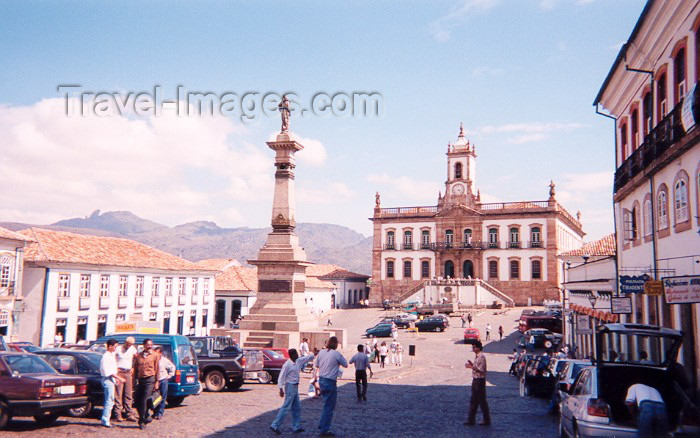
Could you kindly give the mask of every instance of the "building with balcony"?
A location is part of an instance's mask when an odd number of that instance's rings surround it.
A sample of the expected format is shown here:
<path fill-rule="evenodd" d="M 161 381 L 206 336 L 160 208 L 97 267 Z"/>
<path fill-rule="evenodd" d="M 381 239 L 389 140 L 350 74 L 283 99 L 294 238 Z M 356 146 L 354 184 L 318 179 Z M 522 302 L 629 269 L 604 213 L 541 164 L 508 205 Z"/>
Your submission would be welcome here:
<path fill-rule="evenodd" d="M 23 235 L 0 227 L 0 336 L 5 336 L 14 341 L 18 340 L 17 335 L 23 310 L 22 281 L 24 247 L 30 239 Z"/>
<path fill-rule="evenodd" d="M 700 4 L 695 1 L 672 1 L 648 0 L 627 42 L 622 46 L 593 104 L 608 111 L 615 124 L 615 157 L 616 167 L 613 198 L 616 223 L 618 270 L 619 277 L 626 276 L 664 280 L 664 294 L 660 296 L 630 293 L 634 309 L 630 315 L 622 316 L 622 321 L 654 324 L 681 330 L 686 334 L 679 360 L 692 375 L 695 388 L 700 377 L 699 355 L 700 347 L 700 291 L 696 289 L 681 300 L 674 299 L 666 285 L 666 281 L 691 280 L 700 278 L 700 152 L 698 142 L 700 138 L 697 83 L 700 76 Z M 636 354 L 632 345 L 628 354 Z"/>
<path fill-rule="evenodd" d="M 23 279 L 23 315 L 17 338 L 43 346 L 53 343 L 58 333 L 65 342 L 89 341 L 113 332 L 118 322 L 133 320 L 159 321 L 163 333 L 205 335 L 212 325 L 213 301 L 208 298 L 214 294 L 216 271 L 200 267 L 191 262 L 128 239 L 91 236 L 34 228 L 17 233 L 29 240 L 25 250 Z M 177 300 L 173 300 L 173 287 L 177 288 Z"/>
<path fill-rule="evenodd" d="M 541 302 L 545 299 L 558 299 L 562 270 L 557 254 L 581 247 L 584 234 L 579 215 L 573 217 L 556 200 L 554 183 L 550 184 L 549 198 L 545 200 L 496 203 L 482 203 L 476 185 L 476 147 L 467 140 L 461 127 L 456 143 L 447 145 L 448 171 L 444 196 L 440 192 L 436 206 L 382 208 L 378 193 L 372 219 L 374 228 L 371 302 L 378 303 L 386 299 L 403 301 L 416 295 L 435 302 L 450 300 L 473 304 L 490 304 L 493 300 L 522 305 Z M 456 295 L 452 282 L 456 279 L 465 279 L 477 290 L 467 296 Z M 463 287 L 465 295 L 470 288 Z"/>

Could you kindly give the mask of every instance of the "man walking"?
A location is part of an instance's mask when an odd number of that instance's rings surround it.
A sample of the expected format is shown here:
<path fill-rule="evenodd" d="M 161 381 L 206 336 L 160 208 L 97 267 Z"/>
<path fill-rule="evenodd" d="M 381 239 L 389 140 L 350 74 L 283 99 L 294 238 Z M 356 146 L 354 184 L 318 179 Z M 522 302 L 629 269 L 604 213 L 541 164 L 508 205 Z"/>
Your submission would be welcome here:
<path fill-rule="evenodd" d="M 362 344 L 359 344 L 357 350 L 359 351 L 350 359 L 349 363 L 355 365 L 355 378 L 357 397 L 357 401 L 367 401 L 366 394 L 368 385 L 367 376 L 367 371 L 369 368 L 370 374 L 370 379 L 373 375 L 370 363 L 369 358 L 365 352 Z"/>
<path fill-rule="evenodd" d="M 299 353 L 302 357 L 308 355 L 310 351 L 308 343 L 308 338 L 303 338 L 303 339 L 299 347 Z"/>
<path fill-rule="evenodd" d="M 482 414 L 482 421 L 480 425 L 488 426 L 491 423 L 489 409 L 486 398 L 486 373 L 487 369 L 486 360 L 482 352 L 483 348 L 482 343 L 477 341 L 472 347 L 475 357 L 474 363 L 470 360 L 465 363 L 465 367 L 472 370 L 472 383 L 470 404 L 468 414 L 468 419 L 463 424 L 469 426 L 474 425 L 476 417 L 477 410 L 480 406 Z"/>
<path fill-rule="evenodd" d="M 637 437 L 651 437 L 666 436 L 669 431 L 669 424 L 667 410 L 664 402 L 658 390 L 652 387 L 642 384 L 634 384 L 629 387 L 625 401 L 633 417 L 638 412 L 637 423 Z"/>
<path fill-rule="evenodd" d="M 473 318 L 471 313 L 468 313 L 467 318 L 469 328 L 473 327 L 472 326 L 472 322 Z"/>
<path fill-rule="evenodd" d="M 324 400 L 324 404 L 320 420 L 319 427 L 322 436 L 336 436 L 331 430 L 331 424 L 337 398 L 337 381 L 340 366 L 347 367 L 348 363 L 341 353 L 337 352 L 338 342 L 338 338 L 334 336 L 328 339 L 325 349 L 321 350 L 316 359 L 316 365 L 319 369 L 319 383 Z"/>
<path fill-rule="evenodd" d="M 300 377 L 300 372 L 310 360 L 314 358 L 314 354 L 307 354 L 300 358 L 296 349 L 289 349 L 289 358 L 284 364 L 280 372 L 278 379 L 278 385 L 280 397 L 284 397 L 284 402 L 276 417 L 269 428 L 276 434 L 281 434 L 280 426 L 291 409 L 292 419 L 292 426 L 294 433 L 300 433 L 305 431 L 301 427 L 301 406 L 298 392 L 298 388 Z"/>
<path fill-rule="evenodd" d="M 167 398 L 169 381 L 175 374 L 175 366 L 168 358 L 163 355 L 162 348 L 159 346 L 153 349 L 159 355 L 159 367 L 157 377 L 157 381 L 159 385 L 162 400 L 154 409 L 154 414 L 153 418 L 156 420 L 160 420 L 163 416 Z"/>
<path fill-rule="evenodd" d="M 485 340 L 490 340 L 490 337 L 491 327 L 489 323 L 487 323 L 486 328 L 486 335 Z"/>
<path fill-rule="evenodd" d="M 115 408 L 114 419 L 117 423 L 123 421 L 123 417 L 130 421 L 137 421 L 138 417 L 133 405 L 133 391 L 134 379 L 133 368 L 134 358 L 137 352 L 134 346 L 135 341 L 134 337 L 128 336 L 121 347 L 117 348 L 115 353 L 118 370 L 118 374 L 122 378 L 116 382 L 115 391 Z"/>
<path fill-rule="evenodd" d="M 465 314 L 462 314 L 461 319 L 461 327 L 464 328 L 466 327 L 467 319 Z"/>
<path fill-rule="evenodd" d="M 158 389 L 159 385 L 156 379 L 159 369 L 159 355 L 152 350 L 153 346 L 152 340 L 147 338 L 143 342 L 143 350 L 135 357 L 135 365 L 137 381 L 136 403 L 139 416 L 138 423 L 140 429 L 145 429 L 146 425 L 153 420 L 149 416 L 147 403 L 152 394 L 154 389 Z"/>
<path fill-rule="evenodd" d="M 122 380 L 118 373 L 117 363 L 115 355 L 117 349 L 118 343 L 115 339 L 109 339 L 106 344 L 107 350 L 102 356 L 100 363 L 100 373 L 102 377 L 101 381 L 104 392 L 104 400 L 101 421 L 101 425 L 105 427 L 111 428 L 110 420 L 113 404 L 114 406 L 114 395 L 115 383 Z"/>
<path fill-rule="evenodd" d="M 498 331 L 500 339 L 498 340 L 501 341 L 502 341 L 504 332 L 503 326 L 501 325 L 499 325 Z"/>

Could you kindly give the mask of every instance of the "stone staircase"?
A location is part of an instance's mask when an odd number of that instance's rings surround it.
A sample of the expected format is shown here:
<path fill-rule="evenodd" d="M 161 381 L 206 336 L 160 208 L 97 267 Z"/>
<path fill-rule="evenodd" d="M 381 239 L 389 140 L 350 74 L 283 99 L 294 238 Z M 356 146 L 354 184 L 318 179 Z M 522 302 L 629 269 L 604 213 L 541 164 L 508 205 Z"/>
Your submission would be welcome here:
<path fill-rule="evenodd" d="M 513 307 L 515 304 L 513 299 L 487 282 L 478 278 L 472 279 L 450 279 L 428 280 L 422 281 L 401 294 L 396 299 L 397 302 L 402 303 L 407 300 L 412 296 L 426 287 L 431 286 L 438 286 L 440 287 L 449 286 L 453 287 L 457 285 L 462 286 L 476 286 L 481 288 L 492 295 L 497 299 L 503 302 L 504 305 L 508 307 Z"/>
<path fill-rule="evenodd" d="M 244 343 L 244 348 L 261 348 L 272 347 L 273 344 L 274 332 L 262 331 L 251 331 L 246 339 Z"/>

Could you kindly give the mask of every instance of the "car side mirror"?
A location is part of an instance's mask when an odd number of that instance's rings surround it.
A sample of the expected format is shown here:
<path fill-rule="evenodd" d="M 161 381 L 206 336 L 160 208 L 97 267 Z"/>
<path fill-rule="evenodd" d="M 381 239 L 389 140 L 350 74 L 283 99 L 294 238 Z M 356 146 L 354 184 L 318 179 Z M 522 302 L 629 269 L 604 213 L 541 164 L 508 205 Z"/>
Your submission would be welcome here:
<path fill-rule="evenodd" d="M 570 385 L 564 382 L 561 382 L 557 384 L 557 389 L 563 392 L 568 393 L 569 393 L 570 389 Z"/>

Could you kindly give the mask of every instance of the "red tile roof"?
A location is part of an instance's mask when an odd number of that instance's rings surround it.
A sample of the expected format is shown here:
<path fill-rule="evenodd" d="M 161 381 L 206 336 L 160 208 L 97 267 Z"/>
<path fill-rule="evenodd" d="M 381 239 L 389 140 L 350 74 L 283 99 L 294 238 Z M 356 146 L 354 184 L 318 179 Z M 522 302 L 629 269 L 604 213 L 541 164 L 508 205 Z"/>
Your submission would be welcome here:
<path fill-rule="evenodd" d="M 26 241 L 31 241 L 31 239 L 26 236 L 16 232 L 0 227 L 0 238 L 15 240 Z"/>
<path fill-rule="evenodd" d="M 616 253 L 615 233 L 608 235 L 597 241 L 585 244 L 579 249 L 569 251 L 561 254 L 561 256 L 581 256 L 585 255 L 596 256 L 614 256 Z"/>
<path fill-rule="evenodd" d="M 84 264 L 91 265 L 157 269 L 179 271 L 210 271 L 191 262 L 135 241 L 123 238 L 101 237 L 35 228 L 31 228 L 20 232 L 23 236 L 35 239 L 26 247 L 24 259 L 30 262 L 54 262 Z"/>
<path fill-rule="evenodd" d="M 331 264 L 313 264 L 306 267 L 306 276 L 317 277 L 322 277 L 334 271 L 343 269 L 342 267 L 337 265 Z"/>
<path fill-rule="evenodd" d="M 222 271 L 231 266 L 242 266 L 236 259 L 231 258 L 229 259 L 209 259 L 201 260 L 195 263 L 202 268 L 213 270 Z"/>
<path fill-rule="evenodd" d="M 252 268 L 241 266 L 230 266 L 221 273 L 216 276 L 215 281 L 217 291 L 257 291 L 258 287 L 257 282 L 257 268 L 252 266 Z"/>
<path fill-rule="evenodd" d="M 329 273 L 319 277 L 325 279 L 352 280 L 366 281 L 371 277 L 366 275 L 357 273 L 340 268 Z"/>

